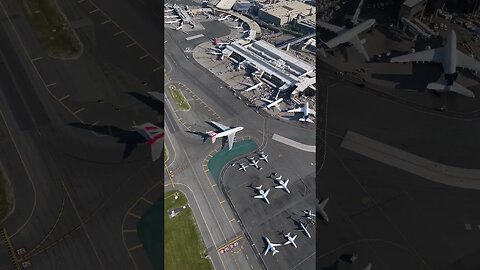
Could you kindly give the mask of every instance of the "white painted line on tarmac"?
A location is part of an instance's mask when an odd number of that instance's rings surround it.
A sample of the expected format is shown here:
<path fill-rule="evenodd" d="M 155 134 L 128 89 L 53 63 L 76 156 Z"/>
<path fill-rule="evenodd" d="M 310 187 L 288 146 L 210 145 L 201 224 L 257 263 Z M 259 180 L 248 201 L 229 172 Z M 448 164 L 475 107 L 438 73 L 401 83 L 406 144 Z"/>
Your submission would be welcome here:
<path fill-rule="evenodd" d="M 278 134 L 274 134 L 272 137 L 273 140 L 283 143 L 306 152 L 312 152 L 312 153 L 316 152 L 316 146 L 314 145 L 307 145 L 290 139 L 279 135 Z"/>

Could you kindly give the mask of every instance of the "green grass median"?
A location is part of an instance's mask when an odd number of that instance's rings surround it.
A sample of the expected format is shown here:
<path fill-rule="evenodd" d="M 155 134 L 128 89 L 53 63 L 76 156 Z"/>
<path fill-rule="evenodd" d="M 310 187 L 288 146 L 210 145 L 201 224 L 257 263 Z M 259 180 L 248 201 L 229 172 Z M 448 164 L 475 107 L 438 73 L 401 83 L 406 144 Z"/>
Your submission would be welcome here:
<path fill-rule="evenodd" d="M 17 0 L 21 5 L 37 37 L 50 56 L 58 58 L 72 58 L 76 57 L 81 53 L 82 47 L 81 42 L 70 27 L 55 1 L 56 0 Z"/>
<path fill-rule="evenodd" d="M 188 269 L 208 270 L 213 269 L 210 259 L 205 258 L 206 253 L 206 249 L 191 210 L 189 207 L 182 209 L 178 215 L 170 219 L 166 210 L 174 208 L 180 208 L 188 203 L 184 194 L 178 191 L 172 191 L 165 194 L 164 214 L 165 226 L 165 269 L 179 270 Z M 179 197 L 176 201 L 173 193 L 178 193 Z"/>
<path fill-rule="evenodd" d="M 172 85 L 169 87 L 170 93 L 178 109 L 182 111 L 188 111 L 190 110 L 190 106 L 188 102 L 183 94 L 180 89 L 176 88 L 176 87 Z"/>

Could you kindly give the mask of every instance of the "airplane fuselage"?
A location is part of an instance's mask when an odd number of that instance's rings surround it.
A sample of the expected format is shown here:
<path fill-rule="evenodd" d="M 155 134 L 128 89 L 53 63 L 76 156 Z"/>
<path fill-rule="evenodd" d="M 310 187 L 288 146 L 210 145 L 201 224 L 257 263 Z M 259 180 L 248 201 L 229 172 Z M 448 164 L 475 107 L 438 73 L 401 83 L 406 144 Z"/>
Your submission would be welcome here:
<path fill-rule="evenodd" d="M 456 71 L 457 56 L 456 49 L 457 41 L 455 32 L 454 31 L 450 31 L 447 37 L 446 44 L 444 48 L 444 57 L 442 61 L 442 65 L 445 75 L 444 74 L 446 82 L 447 80 L 447 85 L 451 86 L 458 76 L 458 74 Z"/>
<path fill-rule="evenodd" d="M 227 136 L 233 133 L 235 133 L 244 129 L 243 127 L 237 127 L 230 129 L 216 134 L 215 137 L 222 137 Z"/>

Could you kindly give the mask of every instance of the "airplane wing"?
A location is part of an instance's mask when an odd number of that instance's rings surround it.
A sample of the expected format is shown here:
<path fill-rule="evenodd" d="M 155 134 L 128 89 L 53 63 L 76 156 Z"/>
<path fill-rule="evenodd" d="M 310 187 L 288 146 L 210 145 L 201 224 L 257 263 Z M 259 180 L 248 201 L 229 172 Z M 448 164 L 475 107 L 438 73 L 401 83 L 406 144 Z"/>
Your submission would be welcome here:
<path fill-rule="evenodd" d="M 329 197 L 328 197 L 322 201 L 319 205 L 320 208 L 323 209 L 325 207 L 329 200 Z"/>
<path fill-rule="evenodd" d="M 264 197 L 261 195 L 258 195 L 254 196 L 254 198 L 257 198 L 260 199 Z"/>
<path fill-rule="evenodd" d="M 480 62 L 477 61 L 473 58 L 469 56 L 458 50 L 456 52 L 457 61 L 456 62 L 457 67 L 465 68 L 476 71 L 480 71 Z"/>
<path fill-rule="evenodd" d="M 309 109 L 308 107 L 308 114 L 312 114 L 314 117 L 316 114 L 315 110 Z"/>
<path fill-rule="evenodd" d="M 228 135 L 228 138 L 229 150 L 231 150 L 233 146 L 235 133 L 232 133 Z"/>
<path fill-rule="evenodd" d="M 337 33 L 345 29 L 344 27 L 341 27 L 330 24 L 325 22 L 317 21 L 317 25 L 327 30 L 331 31 L 335 33 Z"/>
<path fill-rule="evenodd" d="M 215 125 L 223 131 L 230 129 L 230 127 L 224 125 L 216 122 L 214 121 L 210 121 L 211 123 Z"/>
<path fill-rule="evenodd" d="M 269 250 L 270 252 L 271 247 L 269 246 L 268 245 L 264 253 L 265 256 L 268 252 Z"/>
<path fill-rule="evenodd" d="M 302 107 L 298 107 L 298 108 L 289 110 L 286 112 L 301 112 L 302 111 Z"/>
<path fill-rule="evenodd" d="M 283 244 L 271 243 L 271 246 L 276 247 L 276 246 L 280 246 Z"/>
<path fill-rule="evenodd" d="M 287 245 L 293 243 L 289 240 L 287 241 L 282 245 Z"/>
<path fill-rule="evenodd" d="M 404 55 L 402 56 L 394 57 L 390 59 L 390 62 L 403 62 L 422 61 L 428 62 L 441 63 L 442 62 L 444 55 L 444 49 L 442 48 L 438 48 L 436 49 L 432 49 Z"/>
<path fill-rule="evenodd" d="M 286 187 L 288 185 L 289 181 L 289 179 L 287 179 L 284 184 Z"/>
<path fill-rule="evenodd" d="M 361 53 L 365 58 L 368 62 L 370 60 L 368 55 L 365 49 L 365 48 L 358 37 L 359 36 L 354 36 L 350 41 L 359 53 Z"/>
<path fill-rule="evenodd" d="M 264 194 L 264 198 L 265 196 L 266 198 L 269 193 L 270 189 L 267 189 Z"/>
<path fill-rule="evenodd" d="M 262 101 L 270 103 L 273 103 L 274 101 L 264 98 L 261 98 Z"/>
<path fill-rule="evenodd" d="M 354 23 L 357 23 L 358 19 L 361 9 L 361 8 L 363 4 L 363 0 L 361 0 L 353 16 L 351 21 Z"/>

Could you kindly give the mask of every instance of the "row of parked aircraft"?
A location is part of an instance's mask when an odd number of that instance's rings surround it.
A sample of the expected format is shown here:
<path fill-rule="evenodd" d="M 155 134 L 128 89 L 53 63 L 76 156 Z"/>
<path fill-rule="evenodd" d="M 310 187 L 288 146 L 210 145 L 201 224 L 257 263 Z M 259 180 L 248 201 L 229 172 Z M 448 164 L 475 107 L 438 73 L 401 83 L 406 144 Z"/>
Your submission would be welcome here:
<path fill-rule="evenodd" d="M 436 82 L 429 83 L 425 88 L 438 92 L 445 92 L 450 91 L 465 96 L 473 98 L 475 97 L 474 93 L 465 87 L 455 82 L 458 77 L 457 67 L 469 69 L 479 73 L 480 69 L 480 62 L 469 56 L 457 49 L 457 40 L 455 30 L 450 30 L 447 36 L 445 46 L 434 49 L 429 49 L 396 57 L 391 58 L 390 62 L 394 63 L 417 62 L 431 62 L 441 64 L 443 69 L 443 78 Z M 370 59 L 364 47 L 365 39 L 360 40 L 358 36 L 361 33 L 371 28 L 375 23 L 375 19 L 369 19 L 359 23 L 358 18 L 364 0 L 361 0 L 353 16 L 345 25 L 341 27 L 329 24 L 325 22 L 317 22 L 319 26 L 328 30 L 335 32 L 337 36 L 327 42 L 323 42 L 323 45 L 329 48 L 333 48 L 342 44 L 351 44 L 369 61 Z M 325 52 L 322 47 L 320 50 L 323 55 L 326 56 Z"/>

